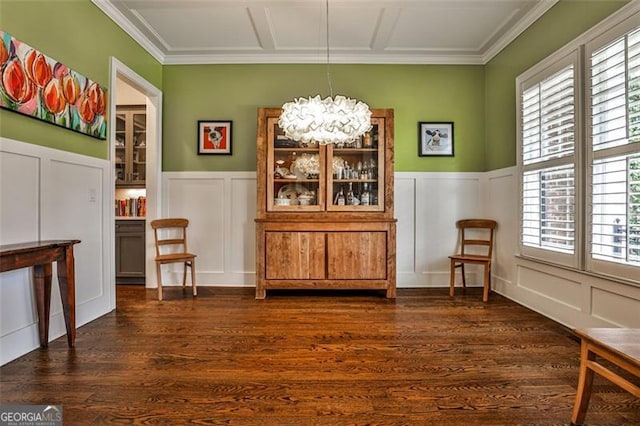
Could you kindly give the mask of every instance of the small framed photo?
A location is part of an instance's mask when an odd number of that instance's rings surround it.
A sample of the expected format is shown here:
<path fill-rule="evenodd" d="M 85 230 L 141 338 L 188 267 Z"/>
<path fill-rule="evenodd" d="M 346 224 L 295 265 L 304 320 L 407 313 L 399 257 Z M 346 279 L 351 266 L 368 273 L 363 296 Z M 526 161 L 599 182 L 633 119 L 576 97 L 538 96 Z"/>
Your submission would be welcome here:
<path fill-rule="evenodd" d="M 198 123 L 198 155 L 232 155 L 232 121 L 208 121 L 200 120 Z"/>
<path fill-rule="evenodd" d="M 419 122 L 418 127 L 418 152 L 419 156 L 454 156 L 454 126 L 453 122 Z"/>

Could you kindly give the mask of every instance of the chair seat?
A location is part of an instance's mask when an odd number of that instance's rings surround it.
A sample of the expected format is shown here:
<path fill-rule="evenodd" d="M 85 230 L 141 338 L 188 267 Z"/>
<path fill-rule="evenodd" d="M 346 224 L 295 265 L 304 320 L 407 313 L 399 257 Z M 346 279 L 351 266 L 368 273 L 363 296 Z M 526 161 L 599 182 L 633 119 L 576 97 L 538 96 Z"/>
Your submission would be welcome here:
<path fill-rule="evenodd" d="M 172 253 L 168 254 L 164 254 L 156 256 L 155 260 L 162 263 L 168 262 L 172 262 L 187 261 L 195 258 L 196 256 L 195 254 L 187 253 Z"/>
<path fill-rule="evenodd" d="M 472 262 L 483 263 L 490 261 L 491 261 L 491 258 L 487 256 L 483 255 L 460 254 L 458 255 L 452 255 L 448 257 L 451 259 L 457 261 L 464 261 L 470 263 Z"/>

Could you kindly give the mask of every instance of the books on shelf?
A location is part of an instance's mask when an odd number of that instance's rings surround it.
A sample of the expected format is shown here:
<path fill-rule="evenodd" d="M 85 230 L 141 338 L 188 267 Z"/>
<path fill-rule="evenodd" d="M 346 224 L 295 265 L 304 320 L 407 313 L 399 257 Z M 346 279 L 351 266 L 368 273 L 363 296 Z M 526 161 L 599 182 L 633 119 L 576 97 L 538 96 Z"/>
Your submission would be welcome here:
<path fill-rule="evenodd" d="M 141 196 L 136 198 L 120 199 L 115 199 L 115 215 L 118 217 L 146 217 L 146 197 Z"/>

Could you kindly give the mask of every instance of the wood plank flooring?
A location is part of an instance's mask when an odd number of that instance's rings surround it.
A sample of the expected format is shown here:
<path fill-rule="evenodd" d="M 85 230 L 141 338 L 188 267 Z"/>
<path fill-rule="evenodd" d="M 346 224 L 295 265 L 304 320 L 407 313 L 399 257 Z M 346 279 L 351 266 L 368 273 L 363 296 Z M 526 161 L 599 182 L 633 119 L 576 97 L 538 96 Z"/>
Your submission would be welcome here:
<path fill-rule="evenodd" d="M 0 404 L 63 404 L 64 425 L 142 424 L 309 425 L 535 425 L 569 424 L 578 379 L 579 343 L 567 329 L 494 293 L 487 304 L 482 302 L 479 288 L 449 299 L 446 289 L 401 289 L 395 302 L 376 292 L 269 292 L 266 300 L 254 301 L 254 290 L 199 287 L 197 299 L 178 288 L 166 288 L 164 302 L 156 301 L 156 292 L 136 286 L 117 286 L 117 310 L 78 329 L 75 350 L 67 349 L 64 336 L 51 343 L 48 349 L 38 349 L 0 368 Z M 640 401 L 597 376 L 586 422 L 590 425 L 640 425 Z"/>

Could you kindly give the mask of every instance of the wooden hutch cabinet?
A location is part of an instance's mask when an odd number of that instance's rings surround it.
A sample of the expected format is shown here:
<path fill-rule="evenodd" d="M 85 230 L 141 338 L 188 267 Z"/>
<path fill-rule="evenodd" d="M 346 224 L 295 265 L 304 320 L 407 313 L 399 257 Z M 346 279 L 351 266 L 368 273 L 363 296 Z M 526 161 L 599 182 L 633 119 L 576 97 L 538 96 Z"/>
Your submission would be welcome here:
<path fill-rule="evenodd" d="M 260 108 L 258 116 L 257 160 L 256 271 L 256 299 L 264 299 L 268 289 L 370 289 L 385 290 L 387 298 L 396 298 L 396 221 L 393 216 L 393 142 L 394 120 L 392 109 L 372 109 L 372 130 L 353 145 L 333 145 L 303 144 L 287 139 L 277 124 L 281 108 Z"/>

